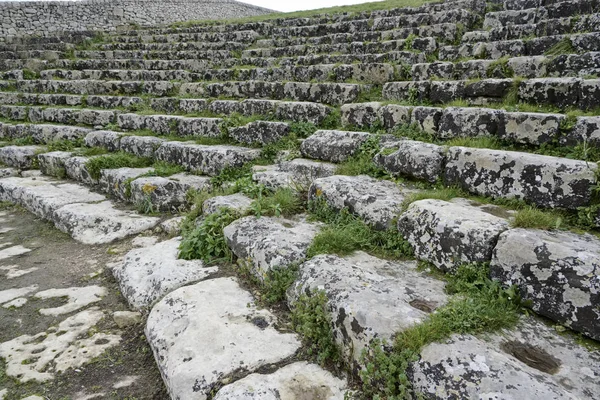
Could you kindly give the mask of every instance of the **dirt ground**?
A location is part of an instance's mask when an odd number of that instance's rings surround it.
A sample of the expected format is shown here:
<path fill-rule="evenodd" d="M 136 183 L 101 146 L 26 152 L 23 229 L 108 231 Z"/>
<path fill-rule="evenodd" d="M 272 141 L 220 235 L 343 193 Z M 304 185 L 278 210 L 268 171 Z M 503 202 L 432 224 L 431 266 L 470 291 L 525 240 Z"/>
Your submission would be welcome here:
<path fill-rule="evenodd" d="M 127 311 L 128 307 L 109 271 L 105 271 L 106 264 L 117 261 L 131 245 L 131 239 L 109 245 L 95 246 L 82 245 L 26 211 L 3 205 L 0 209 L 0 312 L 0 356 L 4 345 L 5 352 L 9 342 L 24 335 L 36 336 L 23 341 L 24 345 L 39 344 L 40 356 L 47 354 L 52 345 L 49 338 L 59 340 L 66 331 L 58 331 L 57 326 L 67 319 L 83 312 L 103 312 L 101 319 L 69 343 L 85 359 L 88 349 L 83 343 L 92 339 L 93 344 L 105 344 L 109 340 L 95 338 L 104 336 L 120 338 L 118 344 L 108 348 L 99 355 L 86 359 L 84 364 L 60 372 L 56 371 L 60 350 L 53 350 L 58 354 L 36 372 L 48 372 L 51 378 L 44 382 L 33 380 L 23 382 L 10 374 L 8 359 L 0 357 L 0 400 L 18 400 L 34 395 L 50 400 L 69 399 L 77 400 L 94 399 L 169 399 L 150 349 L 144 337 L 143 322 L 120 329 L 113 319 L 113 311 Z M 79 293 L 89 294 L 93 288 L 103 293 L 90 303 L 77 299 L 73 302 L 63 295 L 49 298 L 35 298 L 36 294 L 49 289 L 83 288 Z M 20 361 L 18 368 L 34 368 L 39 359 L 33 353 L 31 359 Z M 42 311 L 70 304 L 75 310 L 63 313 Z M 23 291 L 21 296 L 13 300 L 15 289 Z"/>

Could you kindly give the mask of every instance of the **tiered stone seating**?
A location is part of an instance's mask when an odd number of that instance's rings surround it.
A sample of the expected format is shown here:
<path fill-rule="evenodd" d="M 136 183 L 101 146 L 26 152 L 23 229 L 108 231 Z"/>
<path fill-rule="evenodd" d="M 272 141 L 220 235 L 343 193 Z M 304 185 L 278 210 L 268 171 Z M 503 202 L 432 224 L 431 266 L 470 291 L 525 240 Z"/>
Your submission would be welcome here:
<path fill-rule="evenodd" d="M 106 242 L 155 226 L 160 219 L 126 211 L 127 204 L 147 204 L 155 213 L 176 213 L 188 207 L 188 192 L 207 190 L 225 172 L 252 165 L 254 181 L 270 189 L 306 187 L 310 200 L 322 200 L 335 210 L 346 210 L 377 230 L 395 229 L 412 247 L 415 257 L 450 275 L 468 263 L 490 263 L 491 277 L 505 287 L 513 285 L 537 313 L 597 341 L 600 337 L 600 241 L 596 237 L 600 224 L 598 159 L 594 158 L 600 144 L 600 16 L 600 1 L 509 1 L 455 0 L 409 8 L 246 23 L 147 28 L 103 35 L 102 41 L 11 44 L 0 46 L 0 200 L 16 202 L 87 244 L 101 231 Z M 144 249 L 128 256 L 114 272 L 132 308 L 151 308 L 146 333 L 172 398 L 235 398 L 257 379 L 274 392 L 285 386 L 296 364 L 280 368 L 301 348 L 297 335 L 275 331 L 276 319 L 270 312 L 246 307 L 253 297 L 232 278 L 208 279 L 215 270 L 192 264 L 168 285 L 156 285 L 170 273 L 158 264 L 141 260 Z M 450 301 L 443 281 L 420 271 L 415 260 L 383 260 L 361 252 L 347 257 L 321 255 L 308 259 L 307 250 L 321 226 L 298 215 L 288 219 L 246 216 L 225 227 L 224 234 L 232 253 L 239 259 L 250 259 L 250 271 L 260 280 L 274 267 L 299 266 L 298 278 L 286 295 L 291 308 L 308 289 L 324 289 L 335 337 L 347 364 L 362 370 L 360 352 L 376 339 L 390 340 Z M 500 333 L 484 337 L 463 334 L 425 347 L 406 379 L 429 398 L 475 398 L 497 393 L 525 398 L 581 397 L 600 392 L 600 355 L 552 331 L 534 317 L 523 317 L 519 325 L 503 335 L 519 345 L 540 348 L 559 365 L 551 371 L 537 369 L 506 346 Z M 407 205 L 408 198 L 434 186 L 458 187 L 474 196 L 521 201 L 542 209 L 590 213 L 589 233 L 512 228 L 513 211 L 464 199 L 441 200 L 425 198 Z M 148 161 L 143 167 L 103 168 L 98 175 L 88 170 L 93 151 L 134 155 Z M 382 172 L 376 176 L 340 175 L 340 165 L 364 154 L 370 145 L 372 166 Z M 234 198 L 217 198 L 205 207 L 206 214 L 217 213 L 221 206 L 247 211 L 252 201 L 238 193 Z M 343 398 L 347 385 L 317 368 L 309 379 L 329 387 L 335 398 Z M 242 365 L 250 375 L 270 364 L 278 366 L 273 374 L 247 377 L 213 392 Z M 255 165 L 285 140 L 295 143 L 271 165 Z M 156 161 L 179 167 L 171 176 L 154 176 Z M 502 147 L 486 148 L 472 139 L 495 139 Z M 228 349 L 225 355 L 214 352 L 213 339 Z M 179 240 L 160 250 L 174 253 Z M 582 149 L 574 159 L 564 149 Z M 137 285 L 137 274 L 153 275 Z M 406 130 L 418 134 L 417 138 L 402 137 Z M 59 143 L 68 150 L 51 151 Z"/>

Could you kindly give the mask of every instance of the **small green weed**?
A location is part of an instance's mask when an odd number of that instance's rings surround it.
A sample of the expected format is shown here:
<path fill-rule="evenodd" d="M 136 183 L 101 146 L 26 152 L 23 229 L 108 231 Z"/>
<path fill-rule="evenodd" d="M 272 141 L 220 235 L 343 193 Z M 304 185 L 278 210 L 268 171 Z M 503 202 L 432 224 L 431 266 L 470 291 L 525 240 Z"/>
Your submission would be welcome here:
<path fill-rule="evenodd" d="M 195 259 L 199 259 L 209 263 L 217 262 L 223 260 L 228 261 L 232 261 L 233 256 L 227 244 L 222 230 L 228 225 L 235 221 L 239 216 L 230 210 L 223 209 L 215 213 L 206 216 L 196 228 L 185 234 L 180 246 L 179 258 L 187 260 Z"/>

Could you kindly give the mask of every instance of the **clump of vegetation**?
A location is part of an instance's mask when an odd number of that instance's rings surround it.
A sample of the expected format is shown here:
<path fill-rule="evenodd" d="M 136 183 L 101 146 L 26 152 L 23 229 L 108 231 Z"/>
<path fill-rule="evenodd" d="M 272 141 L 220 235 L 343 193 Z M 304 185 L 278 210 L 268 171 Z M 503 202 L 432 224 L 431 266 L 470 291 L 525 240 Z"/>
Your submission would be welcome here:
<path fill-rule="evenodd" d="M 544 229 L 546 230 L 555 229 L 560 229 L 563 222 L 563 218 L 559 212 L 542 210 L 532 206 L 527 206 L 517 211 L 512 222 L 512 227 Z"/>
<path fill-rule="evenodd" d="M 335 363 L 340 359 L 340 350 L 335 342 L 331 326 L 331 319 L 327 309 L 327 297 L 323 291 L 312 291 L 310 294 L 302 293 L 294 304 L 291 313 L 291 320 L 294 330 L 299 333 L 302 337 L 306 346 L 308 355 L 315 357 L 317 362 L 322 365 L 330 362 Z"/>
<path fill-rule="evenodd" d="M 351 214 L 347 208 L 338 211 L 331 208 L 324 199 L 318 198 L 309 202 L 308 209 L 312 218 L 320 221 L 326 224 L 315 237 L 307 252 L 307 256 L 311 257 L 320 254 L 336 254 L 342 256 L 350 254 L 355 251 L 361 250 L 383 258 L 402 258 L 413 257 L 412 248 L 408 242 L 403 239 L 394 224 L 386 230 L 377 230 L 367 224 L 361 219 Z"/>
<path fill-rule="evenodd" d="M 152 160 L 148 158 L 142 158 L 123 152 L 119 152 L 115 153 L 107 154 L 92 158 L 90 158 L 85 164 L 90 176 L 94 179 L 100 179 L 101 169 L 114 169 L 127 167 L 132 168 L 144 168 L 152 165 Z"/>
<path fill-rule="evenodd" d="M 566 37 L 560 41 L 550 48 L 544 54 L 548 56 L 556 56 L 564 54 L 573 54 L 577 52 L 571 41 L 570 37 Z"/>
<path fill-rule="evenodd" d="M 382 178 L 387 176 L 385 171 L 374 163 L 373 158 L 380 152 L 379 138 L 377 135 L 373 135 L 367 139 L 356 153 L 345 161 L 339 164 L 337 167 L 336 173 L 342 175 L 369 175 L 378 178 Z"/>
<path fill-rule="evenodd" d="M 407 369 L 412 362 L 416 361 L 422 348 L 431 343 L 446 340 L 453 334 L 476 334 L 486 332 L 494 332 L 504 328 L 511 328 L 518 322 L 522 305 L 516 288 L 503 289 L 498 282 L 492 281 L 489 277 L 489 269 L 487 265 L 471 265 L 460 266 L 454 276 L 448 276 L 448 283 L 446 289 L 452 296 L 447 304 L 439 308 L 420 323 L 398 333 L 392 344 L 375 341 L 363 352 L 361 359 L 366 368 L 360 371 L 361 385 L 365 398 L 382 399 L 405 399 L 415 395 L 406 374 Z"/>
<path fill-rule="evenodd" d="M 213 263 L 221 261 L 232 261 L 233 256 L 226 242 L 223 232 L 224 228 L 240 217 L 236 213 L 227 209 L 222 209 L 217 212 L 207 216 L 201 221 L 199 225 L 189 232 L 184 232 L 184 237 L 180 245 L 179 252 L 179 258 L 186 260 L 199 259 L 208 263 Z"/>

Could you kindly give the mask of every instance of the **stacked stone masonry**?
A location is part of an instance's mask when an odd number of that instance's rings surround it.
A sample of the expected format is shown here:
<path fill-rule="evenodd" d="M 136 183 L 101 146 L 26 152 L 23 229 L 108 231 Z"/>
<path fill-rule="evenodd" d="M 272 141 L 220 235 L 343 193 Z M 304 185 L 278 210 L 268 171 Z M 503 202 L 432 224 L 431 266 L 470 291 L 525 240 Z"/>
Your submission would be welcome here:
<path fill-rule="evenodd" d="M 278 314 L 264 307 L 223 264 L 179 259 L 181 214 L 189 209 L 191 194 L 219 189 L 222 177 L 241 169 L 268 190 L 287 188 L 309 202 L 322 202 L 338 212 L 348 212 L 375 230 L 402 236 L 415 258 L 385 260 L 363 252 L 309 256 L 311 244 L 325 226 L 304 214 L 265 217 L 252 194 L 238 193 L 208 198 L 195 213 L 195 224 L 226 209 L 240 217 L 222 230 L 230 254 L 260 283 L 274 270 L 294 267 L 298 273 L 283 300 L 291 310 L 312 290 L 324 291 L 333 337 L 344 363 L 353 374 L 366 367 L 360 354 L 376 340 L 392 341 L 395 335 L 420 323 L 453 300 L 443 280 L 423 270 L 421 262 L 445 274 L 455 274 L 465 264 L 489 265 L 490 278 L 517 292 L 532 311 L 509 330 L 483 335 L 456 334 L 439 342 L 427 344 L 406 371 L 411 387 L 428 398 L 593 398 L 600 390 L 600 353 L 556 332 L 555 325 L 595 341 L 600 341 L 600 205 L 598 201 L 600 133 L 600 2 L 596 0 L 448 0 L 415 7 L 225 24 L 165 25 L 182 20 L 257 15 L 268 11 L 235 2 L 169 2 L 92 0 L 79 3 L 0 3 L 0 31 L 6 39 L 0 46 L 0 200 L 16 203 L 85 244 L 109 243 L 153 228 L 173 235 L 132 250 L 110 269 L 131 309 L 149 313 L 145 333 L 171 398 L 192 399 L 314 398 L 343 399 L 352 395 L 356 375 L 333 374 L 304 357 L 302 337 L 283 328 Z M 533 208 L 571 217 L 587 216 L 585 230 L 516 228 L 517 209 L 490 203 L 517 204 L 523 209 Z M 92 161 L 106 153 L 132 155 L 146 159 L 143 166 L 92 169 Z M 429 190 L 460 189 L 465 196 L 441 200 Z M 171 175 L 157 176 L 156 165 L 178 167 Z M 352 163 L 370 165 L 354 176 Z M 53 13 L 66 11 L 61 23 Z"/>

